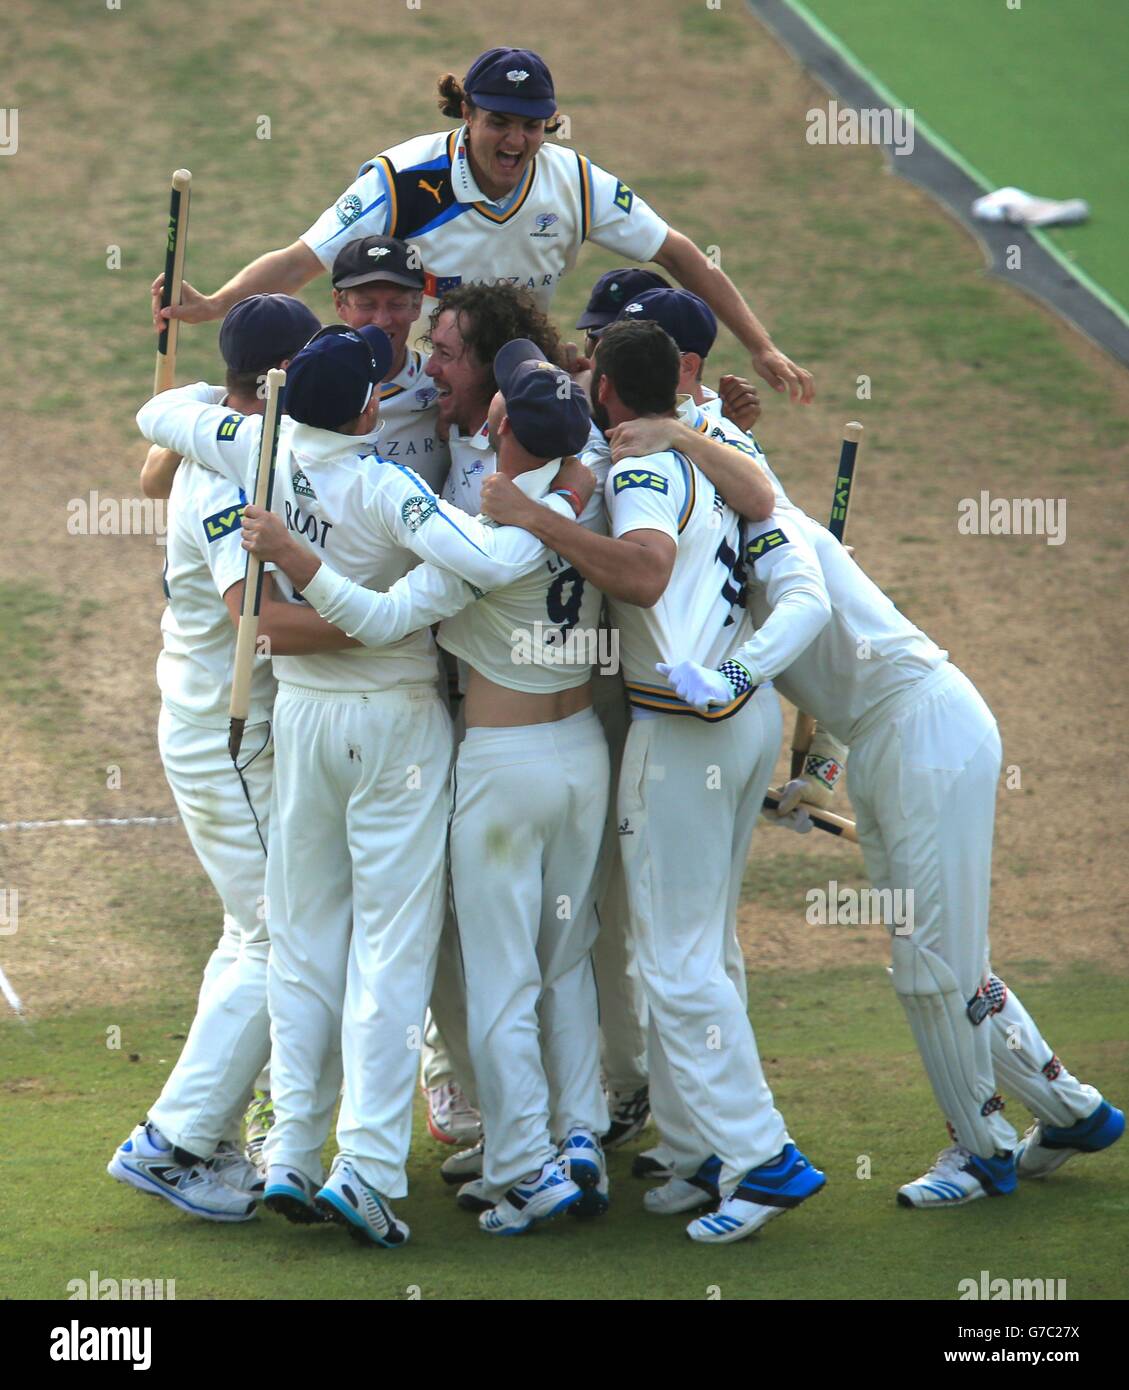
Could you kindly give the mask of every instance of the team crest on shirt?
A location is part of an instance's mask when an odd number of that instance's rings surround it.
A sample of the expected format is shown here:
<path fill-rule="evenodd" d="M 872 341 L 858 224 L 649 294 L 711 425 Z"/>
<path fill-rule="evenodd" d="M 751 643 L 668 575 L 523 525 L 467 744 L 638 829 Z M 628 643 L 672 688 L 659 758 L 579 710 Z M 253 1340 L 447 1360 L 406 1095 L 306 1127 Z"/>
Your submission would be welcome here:
<path fill-rule="evenodd" d="M 766 552 L 784 544 L 788 543 L 785 535 L 780 529 L 774 529 L 748 543 L 746 550 L 746 559 L 753 563 Z"/>
<path fill-rule="evenodd" d="M 526 70 L 512 70 L 506 73 L 507 80 L 512 81 L 515 85 L 519 85 L 530 76 Z"/>
<path fill-rule="evenodd" d="M 214 542 L 241 528 L 244 508 L 244 504 L 238 504 L 232 507 L 202 519 L 202 523 L 206 538 L 209 544 Z"/>
<path fill-rule="evenodd" d="M 430 407 L 437 398 L 438 393 L 437 388 L 429 385 L 417 388 L 413 395 L 418 404 L 417 408 L 421 410 Z"/>
<path fill-rule="evenodd" d="M 616 192 L 612 203 L 625 213 L 630 213 L 633 205 L 633 191 L 621 181 L 617 181 Z"/>
<path fill-rule="evenodd" d="M 303 496 L 316 500 L 316 494 L 303 470 L 299 467 L 292 476 L 292 486 L 296 495 Z"/>
<path fill-rule="evenodd" d="M 547 237 L 554 238 L 560 235 L 559 231 L 549 231 L 548 229 L 560 220 L 556 213 L 540 213 L 536 219 L 536 230 L 529 234 L 533 237 Z"/>
<path fill-rule="evenodd" d="M 361 216 L 362 206 L 360 197 L 355 194 L 345 194 L 338 201 L 336 205 L 336 214 L 343 227 L 349 226 Z"/>
<path fill-rule="evenodd" d="M 628 470 L 617 475 L 614 480 L 613 491 L 617 494 L 629 488 L 643 488 L 664 493 L 668 493 L 668 480 L 660 474 L 647 470 Z"/>
<path fill-rule="evenodd" d="M 233 412 L 224 417 L 217 428 L 216 439 L 221 442 L 229 442 L 234 439 L 238 429 L 246 417 L 241 412 Z"/>
<path fill-rule="evenodd" d="M 418 495 L 406 500 L 401 510 L 401 515 L 404 522 L 413 533 L 439 508 L 435 498 Z"/>

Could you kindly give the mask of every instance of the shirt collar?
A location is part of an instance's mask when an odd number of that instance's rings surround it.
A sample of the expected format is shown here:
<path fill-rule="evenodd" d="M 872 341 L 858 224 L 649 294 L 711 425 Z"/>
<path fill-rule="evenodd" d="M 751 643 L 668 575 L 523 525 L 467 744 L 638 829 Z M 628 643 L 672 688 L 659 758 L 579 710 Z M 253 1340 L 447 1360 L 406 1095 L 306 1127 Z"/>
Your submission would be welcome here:
<path fill-rule="evenodd" d="M 463 125 L 458 131 L 451 166 L 451 185 L 458 202 L 466 204 L 482 202 L 499 211 L 505 211 L 524 190 L 532 173 L 533 159 L 529 164 L 522 179 L 514 190 L 497 201 L 488 198 L 477 183 L 472 172 L 466 136 L 467 126 Z"/>
<path fill-rule="evenodd" d="M 477 449 L 485 451 L 490 449 L 488 421 L 484 421 L 483 425 L 475 432 L 469 435 L 463 435 L 456 425 L 451 425 L 449 433 L 450 441 Z"/>
<path fill-rule="evenodd" d="M 467 127 L 464 123 L 457 133 L 451 167 L 451 184 L 457 200 L 461 203 L 472 203 L 480 201 L 489 201 L 482 192 L 474 178 L 471 168 L 467 143 Z"/>
<path fill-rule="evenodd" d="M 538 500 L 546 495 L 550 484 L 559 469 L 561 461 L 558 457 L 537 468 L 529 470 L 513 477 L 512 481 L 527 497 Z"/>
<path fill-rule="evenodd" d="M 345 435 L 294 422 L 290 441 L 292 451 L 303 459 L 320 463 L 369 453 L 376 446 L 379 429 L 361 436 Z"/>

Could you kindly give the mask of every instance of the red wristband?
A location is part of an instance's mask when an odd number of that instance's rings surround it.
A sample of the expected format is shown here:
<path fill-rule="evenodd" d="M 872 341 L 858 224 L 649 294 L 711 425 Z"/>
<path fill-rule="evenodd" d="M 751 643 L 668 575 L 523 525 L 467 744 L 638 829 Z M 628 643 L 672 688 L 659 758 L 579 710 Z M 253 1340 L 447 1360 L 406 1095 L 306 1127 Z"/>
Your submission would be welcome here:
<path fill-rule="evenodd" d="M 573 510 L 576 517 L 579 517 L 585 507 L 578 492 L 574 489 L 566 487 L 560 487 L 553 490 L 553 495 L 560 495 L 565 497 L 569 502 Z"/>

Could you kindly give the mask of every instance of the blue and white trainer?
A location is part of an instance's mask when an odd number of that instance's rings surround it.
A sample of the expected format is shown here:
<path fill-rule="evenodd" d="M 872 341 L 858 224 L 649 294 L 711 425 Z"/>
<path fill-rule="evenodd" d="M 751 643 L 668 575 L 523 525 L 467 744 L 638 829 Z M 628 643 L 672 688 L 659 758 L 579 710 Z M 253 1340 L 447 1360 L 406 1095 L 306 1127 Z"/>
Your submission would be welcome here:
<path fill-rule="evenodd" d="M 665 1215 L 678 1214 L 704 1207 L 716 1208 L 722 1199 L 718 1184 L 721 1166 L 719 1157 L 712 1155 L 701 1164 L 694 1176 L 685 1179 L 672 1174 L 663 1185 L 648 1190 L 644 1195 L 643 1201 L 645 1209 L 653 1214 Z"/>
<path fill-rule="evenodd" d="M 517 1235 L 529 1229 L 536 1222 L 554 1217 L 581 1200 L 583 1194 L 579 1186 L 569 1177 L 563 1160 L 558 1157 L 547 1162 L 541 1170 L 522 1179 L 507 1191 L 498 1203 L 479 1217 L 479 1225 L 484 1232 L 494 1235 Z"/>
<path fill-rule="evenodd" d="M 573 1126 L 560 1146 L 559 1153 L 568 1175 L 582 1191 L 582 1199 L 569 1208 L 569 1215 L 582 1219 L 605 1214 L 609 1206 L 609 1185 L 605 1155 L 599 1141 L 594 1132 L 581 1126 Z"/>
<path fill-rule="evenodd" d="M 406 1243 L 410 1234 L 407 1224 L 396 1218 L 386 1198 L 362 1178 L 348 1157 L 338 1154 L 333 1164 L 329 1178 L 315 1196 L 315 1205 L 324 1217 L 346 1228 L 354 1239 L 363 1244 L 371 1243 L 390 1248 L 398 1248 Z"/>
<path fill-rule="evenodd" d="M 264 1196 L 265 1180 L 262 1170 L 246 1158 L 245 1154 L 231 1141 L 220 1141 L 208 1165 L 224 1182 L 249 1196 L 260 1199 Z"/>
<path fill-rule="evenodd" d="M 1124 1134 L 1125 1120 L 1123 1112 L 1102 1099 L 1092 1114 L 1069 1127 L 1052 1127 L 1039 1121 L 1028 1130 L 1019 1143 L 1015 1152 L 1016 1169 L 1020 1178 L 1035 1178 L 1047 1176 L 1076 1155 L 1099 1152 L 1115 1143 Z"/>
<path fill-rule="evenodd" d="M 776 1158 L 749 1171 L 714 1212 L 696 1219 L 686 1229 L 690 1238 L 700 1243 L 729 1243 L 749 1236 L 774 1219 L 820 1191 L 826 1183 L 825 1176 L 790 1142 Z"/>
<path fill-rule="evenodd" d="M 961 1145 L 954 1144 L 941 1151 L 930 1170 L 921 1177 L 899 1188 L 896 1199 L 899 1206 L 922 1209 L 957 1206 L 985 1197 L 1008 1195 L 1017 1189 L 1017 1177 L 1014 1155 L 1010 1152 L 990 1158 L 979 1157 Z"/>
<path fill-rule="evenodd" d="M 172 1143 L 152 1124 L 144 1123 L 137 1126 L 115 1152 L 106 1168 L 110 1176 L 147 1194 L 159 1196 L 185 1212 L 208 1220 L 222 1222 L 240 1222 L 252 1219 L 256 1213 L 256 1203 L 253 1197 L 229 1184 L 205 1161 L 178 1163 Z"/>
<path fill-rule="evenodd" d="M 323 1218 L 313 1203 L 318 1184 L 292 1166 L 285 1164 L 273 1164 L 268 1167 L 263 1195 L 264 1206 L 295 1224 L 318 1224 Z"/>

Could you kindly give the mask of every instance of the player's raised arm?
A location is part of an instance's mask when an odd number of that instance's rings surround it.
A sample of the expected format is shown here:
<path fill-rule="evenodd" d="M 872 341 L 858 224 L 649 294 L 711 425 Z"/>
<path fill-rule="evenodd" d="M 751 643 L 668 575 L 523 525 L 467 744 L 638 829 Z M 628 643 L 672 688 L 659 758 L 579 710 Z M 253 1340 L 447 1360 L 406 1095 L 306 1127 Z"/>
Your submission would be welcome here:
<path fill-rule="evenodd" d="M 237 303 L 252 295 L 262 293 L 279 293 L 294 295 L 327 267 L 302 239 L 287 247 L 270 251 L 252 261 L 212 295 L 202 293 L 186 282 L 182 283 L 182 303 L 161 308 L 161 295 L 165 274 L 158 275 L 151 287 L 153 325 L 159 332 L 166 320 L 174 318 L 191 323 L 205 322 L 221 318 Z"/>
<path fill-rule="evenodd" d="M 215 389 L 206 383 L 198 384 L 161 393 L 143 405 L 137 414 L 137 424 L 143 436 L 161 447 L 192 458 L 226 477 L 239 487 L 246 488 L 254 473 L 263 418 L 243 414 L 228 407 L 212 404 Z"/>
<path fill-rule="evenodd" d="M 654 259 L 684 287 L 701 297 L 748 351 L 755 371 L 777 391 L 788 391 L 791 399 L 808 405 L 814 398 L 814 383 L 811 373 L 796 364 L 776 347 L 769 334 L 732 281 L 721 268 L 709 260 L 688 237 L 672 227 Z"/>
<path fill-rule="evenodd" d="M 753 521 L 763 521 L 771 515 L 774 505 L 774 495 L 770 482 L 752 458 L 722 441 L 708 437 L 674 417 L 642 417 L 622 423 L 608 432 L 613 464 L 629 459 L 670 450 L 679 451 L 698 466 L 733 510 Z"/>

